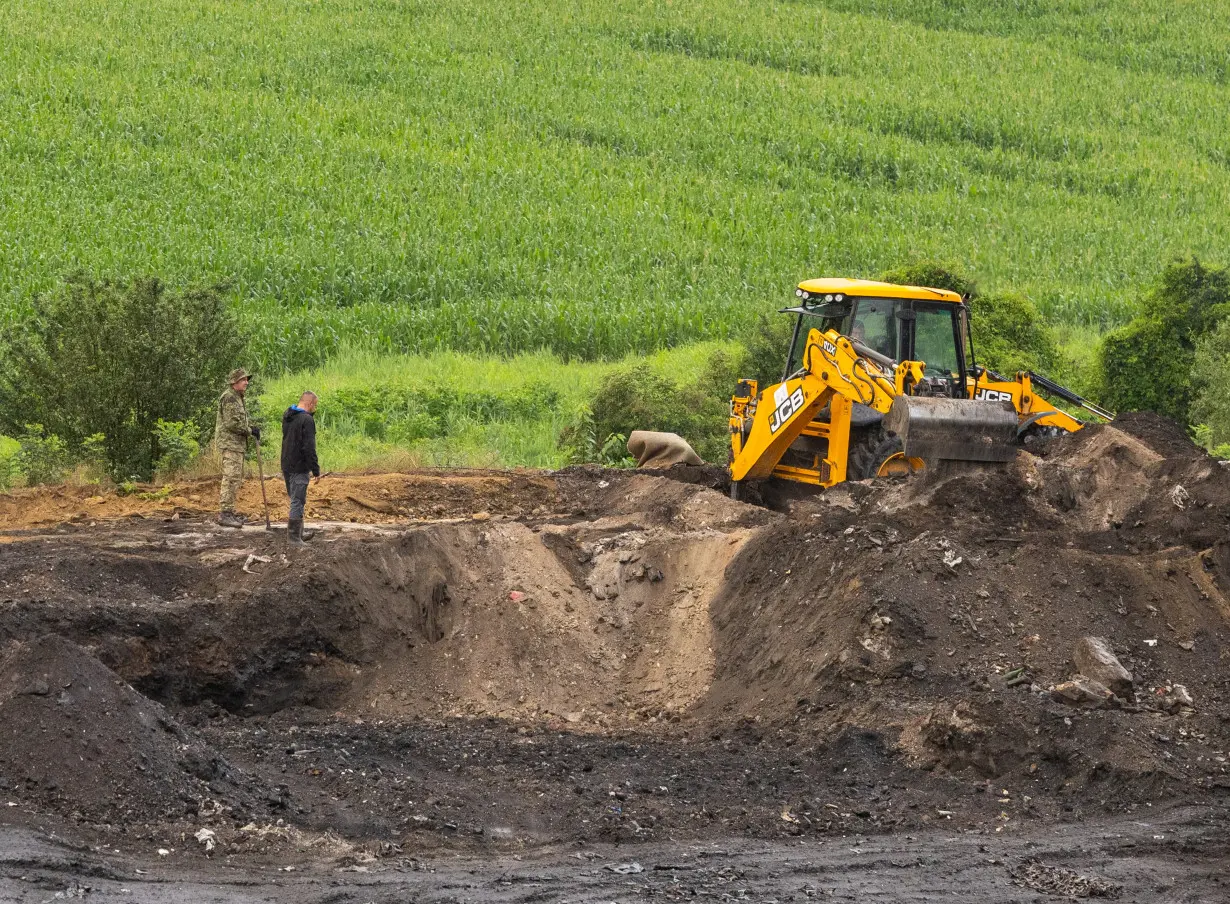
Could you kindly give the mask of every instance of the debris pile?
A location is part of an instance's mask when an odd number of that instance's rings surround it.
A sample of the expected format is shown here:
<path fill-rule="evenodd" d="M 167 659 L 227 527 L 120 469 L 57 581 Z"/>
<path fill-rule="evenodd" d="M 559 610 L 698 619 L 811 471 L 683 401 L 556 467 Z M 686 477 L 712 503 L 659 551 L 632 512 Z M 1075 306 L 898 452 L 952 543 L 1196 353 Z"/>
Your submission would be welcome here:
<path fill-rule="evenodd" d="M 137 693 L 126 682 L 73 643 L 53 635 L 13 648 L 0 662 L 0 793 L 36 800 L 49 809 L 88 820 L 121 825 L 157 819 L 179 819 L 197 814 L 204 806 L 233 812 L 251 805 L 250 794 L 240 785 L 248 783 L 216 752 L 178 724 L 161 705 Z"/>

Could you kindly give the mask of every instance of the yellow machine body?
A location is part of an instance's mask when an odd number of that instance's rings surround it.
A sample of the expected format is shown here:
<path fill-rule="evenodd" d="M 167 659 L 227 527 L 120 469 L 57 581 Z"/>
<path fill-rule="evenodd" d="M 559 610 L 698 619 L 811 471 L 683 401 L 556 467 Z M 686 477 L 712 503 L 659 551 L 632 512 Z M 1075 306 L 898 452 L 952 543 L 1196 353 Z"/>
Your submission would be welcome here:
<path fill-rule="evenodd" d="M 799 314 L 785 379 L 762 390 L 754 380 L 741 381 L 730 405 L 731 475 L 735 488 L 741 480 L 775 477 L 829 488 L 846 480 L 918 471 L 930 459 L 1001 461 L 1012 455 L 1019 440 L 1030 433 L 1050 434 L 1080 430 L 1082 422 L 1039 396 L 1037 383 L 1070 403 L 1110 420 L 1111 414 L 1036 374 L 1021 372 L 1010 379 L 965 363 L 969 318 L 962 298 L 951 291 L 850 279 L 824 279 L 801 282 L 796 293 L 804 304 L 786 311 Z M 904 357 L 911 352 L 929 352 L 939 364 Z M 873 337 L 865 334 L 869 327 L 879 332 Z"/>

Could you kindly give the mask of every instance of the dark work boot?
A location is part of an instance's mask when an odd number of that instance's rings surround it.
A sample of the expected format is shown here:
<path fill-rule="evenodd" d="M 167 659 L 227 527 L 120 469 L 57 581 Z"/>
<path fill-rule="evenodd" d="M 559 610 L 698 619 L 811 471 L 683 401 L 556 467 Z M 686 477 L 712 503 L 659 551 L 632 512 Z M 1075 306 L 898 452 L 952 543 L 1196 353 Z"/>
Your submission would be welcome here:
<path fill-rule="evenodd" d="M 305 544 L 305 540 L 303 534 L 303 519 L 290 519 L 288 522 L 288 539 L 290 544 L 294 546 L 301 546 Z"/>
<path fill-rule="evenodd" d="M 247 520 L 230 510 L 221 512 L 218 522 L 221 526 L 235 528 L 242 528 Z"/>

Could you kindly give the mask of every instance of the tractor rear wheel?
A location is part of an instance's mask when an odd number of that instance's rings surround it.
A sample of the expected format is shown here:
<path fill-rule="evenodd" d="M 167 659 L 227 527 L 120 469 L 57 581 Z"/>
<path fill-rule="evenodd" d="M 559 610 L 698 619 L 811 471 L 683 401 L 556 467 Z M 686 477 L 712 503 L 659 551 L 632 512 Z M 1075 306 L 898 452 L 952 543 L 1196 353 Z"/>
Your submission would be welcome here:
<path fill-rule="evenodd" d="M 904 456 L 902 439 L 879 428 L 869 433 L 857 446 L 851 449 L 847 477 L 851 480 L 861 480 L 877 477 L 905 477 L 922 470 L 924 466 L 923 460 Z"/>

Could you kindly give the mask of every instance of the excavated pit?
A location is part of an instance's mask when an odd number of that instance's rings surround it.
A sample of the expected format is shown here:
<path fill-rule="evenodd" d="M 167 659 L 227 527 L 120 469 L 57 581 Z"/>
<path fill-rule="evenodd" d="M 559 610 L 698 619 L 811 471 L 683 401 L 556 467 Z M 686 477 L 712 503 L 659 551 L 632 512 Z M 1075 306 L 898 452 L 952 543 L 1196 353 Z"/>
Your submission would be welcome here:
<path fill-rule="evenodd" d="M 1224 808 L 1230 781 L 1230 604 L 1230 474 L 1164 422 L 1133 417 L 1041 446 L 1006 465 L 935 471 L 907 482 L 871 481 L 785 502 L 779 512 L 726 499 L 715 474 L 695 469 L 677 479 L 583 468 L 547 475 L 480 472 L 338 478 L 317 510 L 331 521 L 310 548 L 289 550 L 280 532 L 218 530 L 190 498 L 210 496 L 208 483 L 138 507 L 65 489 L 0 503 L 0 708 L 10 729 L 0 788 L 32 813 L 67 820 L 84 833 L 110 823 L 131 838 L 209 824 L 236 854 L 307 848 L 337 835 L 379 857 L 384 847 L 528 845 L 559 841 L 888 832 L 921 829 L 936 821 L 987 831 L 1168 803 Z M 1085 634 L 1104 638 L 1135 679 L 1131 695 L 1095 709 L 1062 704 L 1048 690 L 1073 675 L 1072 646 Z M 30 671 L 45 660 L 50 683 L 85 674 L 106 694 L 28 695 Z M 74 786 L 71 764 L 84 761 L 144 765 L 157 780 L 120 782 L 110 773 Z M 53 736 L 61 771 L 26 768 Z M 148 702 L 151 718 L 114 721 L 134 700 Z"/>
<path fill-rule="evenodd" d="M 649 709 L 678 713 L 689 709 L 708 689 L 714 669 L 710 602 L 721 586 L 723 570 L 769 513 L 738 505 L 709 490 L 649 477 L 632 477 L 598 520 L 544 513 L 532 523 L 488 515 L 358 532 L 339 524 L 308 551 L 287 556 L 281 536 L 256 530 L 232 535 L 181 521 L 150 531 L 91 531 L 89 539 L 27 541 L 0 571 L 0 587 L 20 587 L 21 598 L 6 601 L 0 639 L 28 641 L 52 630 L 82 645 L 148 696 L 172 706 L 214 703 L 236 714 L 268 714 L 294 705 L 394 718 L 441 713 L 522 717 L 540 715 L 599 725 Z"/>

